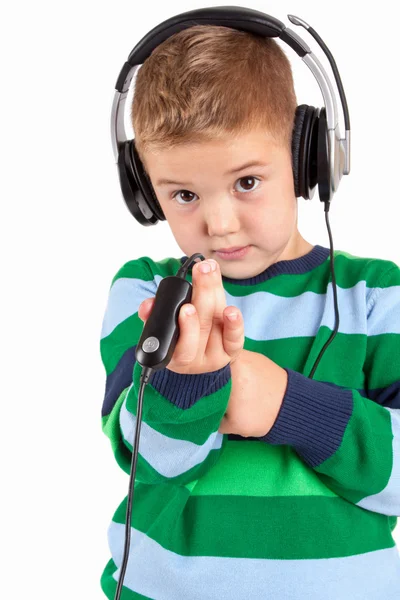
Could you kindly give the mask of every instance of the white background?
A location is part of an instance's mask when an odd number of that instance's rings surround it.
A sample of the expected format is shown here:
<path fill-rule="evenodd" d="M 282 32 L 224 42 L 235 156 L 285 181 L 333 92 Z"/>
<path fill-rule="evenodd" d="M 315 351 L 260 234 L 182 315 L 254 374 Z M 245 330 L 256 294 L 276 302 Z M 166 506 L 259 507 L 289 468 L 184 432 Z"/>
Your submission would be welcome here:
<path fill-rule="evenodd" d="M 146 254 L 156 259 L 182 255 L 165 221 L 154 227 L 144 227 L 135 221 L 124 205 L 110 142 L 110 115 L 116 79 L 131 50 L 149 30 L 178 13 L 208 6 L 232 5 L 232 2 L 180 2 L 156 3 L 115 0 L 70 2 L 10 2 L 1 10 L 1 174 L 2 314 L 2 418 L 1 437 L 2 479 L 2 591 L 7 600 L 28 597 L 102 600 L 99 578 L 108 558 L 107 527 L 117 506 L 127 492 L 128 478 L 116 464 L 109 441 L 101 431 L 101 409 L 106 383 L 99 350 L 100 331 L 111 280 L 123 263 Z M 400 264 L 398 150 L 400 132 L 397 89 L 399 4 L 387 1 L 356 3 L 340 0 L 330 4 L 312 0 L 242 1 L 238 4 L 269 13 L 297 32 L 315 52 L 331 76 L 327 60 L 307 31 L 288 22 L 287 13 L 296 14 L 315 28 L 330 48 L 340 71 L 350 111 L 352 136 L 351 175 L 343 177 L 329 214 L 335 248 L 358 255 L 388 259 Z M 313 244 L 330 245 L 323 210 L 317 192 L 310 203 L 299 198 L 299 228 L 304 237 Z M 292 62 L 298 102 L 322 106 L 322 95 L 310 70 L 286 44 L 280 43 Z M 400 544 L 400 527 L 394 534 Z M 341 135 L 345 133 L 340 112 Z"/>

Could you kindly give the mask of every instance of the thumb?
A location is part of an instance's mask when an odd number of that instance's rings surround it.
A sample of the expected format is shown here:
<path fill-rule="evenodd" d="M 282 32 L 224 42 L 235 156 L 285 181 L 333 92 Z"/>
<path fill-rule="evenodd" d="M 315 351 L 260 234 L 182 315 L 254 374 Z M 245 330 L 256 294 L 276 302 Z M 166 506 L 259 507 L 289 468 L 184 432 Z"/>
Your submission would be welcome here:
<path fill-rule="evenodd" d="M 224 310 L 223 315 L 224 320 L 223 327 L 223 343 L 225 352 L 233 358 L 238 355 L 243 348 L 245 336 L 244 335 L 244 320 L 240 310 L 235 307 L 229 306 Z M 228 315 L 233 314 L 237 315 L 235 320 L 228 319 Z"/>
<path fill-rule="evenodd" d="M 153 307 L 155 299 L 155 297 L 151 297 L 153 298 L 148 298 L 143 301 L 139 306 L 138 313 L 139 318 L 144 322 L 148 319 Z"/>

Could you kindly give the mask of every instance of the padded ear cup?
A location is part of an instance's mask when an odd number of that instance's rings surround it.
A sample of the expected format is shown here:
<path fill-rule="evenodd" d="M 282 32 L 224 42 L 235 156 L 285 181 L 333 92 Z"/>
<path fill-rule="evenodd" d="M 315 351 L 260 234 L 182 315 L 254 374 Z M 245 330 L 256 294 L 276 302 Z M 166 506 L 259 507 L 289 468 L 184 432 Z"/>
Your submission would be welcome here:
<path fill-rule="evenodd" d="M 292 134 L 292 165 L 294 185 L 295 192 L 295 196 L 298 197 L 302 196 L 302 192 L 300 190 L 299 174 L 300 148 L 300 144 L 302 136 L 302 131 L 304 119 L 307 107 L 307 105 L 299 105 L 296 109 L 294 122 Z"/>
<path fill-rule="evenodd" d="M 121 145 L 118 156 L 118 173 L 122 192 L 124 200 L 129 211 L 140 224 L 147 226 L 156 224 L 160 220 L 166 220 L 163 212 L 156 197 L 150 181 L 145 174 L 143 166 L 137 153 L 135 148 L 134 139 L 125 141 Z"/>
<path fill-rule="evenodd" d="M 121 144 L 119 151 L 117 164 L 121 190 L 126 205 L 129 211 L 140 224 L 145 225 L 150 225 L 157 222 L 152 212 L 145 202 L 142 194 L 139 189 L 132 171 L 129 145 L 131 141 L 126 141 Z"/>
<path fill-rule="evenodd" d="M 315 107 L 303 104 L 298 106 L 296 110 L 292 135 L 292 157 L 293 177 L 295 193 L 296 197 L 302 197 L 305 199 L 311 199 L 314 194 L 317 181 L 317 167 L 318 117 L 318 111 Z"/>
<path fill-rule="evenodd" d="M 145 202 L 147 207 L 151 210 L 158 220 L 164 221 L 166 218 L 156 196 L 154 189 L 149 178 L 146 173 L 143 165 L 136 149 L 135 143 L 135 139 L 131 139 L 129 143 L 131 166 L 131 170 L 135 178 L 136 183 L 141 193 L 141 199 Z"/>
<path fill-rule="evenodd" d="M 330 202 L 332 198 L 331 177 L 329 159 L 329 141 L 326 115 L 326 111 L 325 107 L 321 109 L 319 117 L 318 140 L 317 148 L 318 160 L 318 188 L 320 201 L 325 202 Z"/>

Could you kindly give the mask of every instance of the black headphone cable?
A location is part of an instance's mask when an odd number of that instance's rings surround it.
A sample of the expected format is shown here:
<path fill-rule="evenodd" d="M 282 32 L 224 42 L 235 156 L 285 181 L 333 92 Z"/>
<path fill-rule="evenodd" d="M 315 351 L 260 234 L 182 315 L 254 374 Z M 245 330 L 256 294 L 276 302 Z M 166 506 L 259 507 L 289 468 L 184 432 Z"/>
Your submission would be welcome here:
<path fill-rule="evenodd" d="M 332 284 L 334 301 L 335 319 L 335 325 L 330 337 L 321 350 L 308 377 L 312 380 L 314 374 L 323 355 L 329 345 L 333 340 L 337 333 L 339 326 L 339 313 L 337 295 L 337 290 L 335 274 L 334 267 L 334 255 L 333 240 L 328 215 L 330 207 L 330 202 L 325 200 L 324 205 L 325 218 L 330 242 L 330 266 L 332 278 Z"/>
<path fill-rule="evenodd" d="M 131 528 L 132 503 L 134 495 L 134 486 L 136 471 L 138 449 L 140 432 L 142 417 L 143 395 L 145 386 L 148 382 L 153 370 L 151 367 L 143 367 L 140 379 L 140 385 L 138 398 L 136 424 L 134 442 L 134 446 L 132 456 L 131 470 L 129 484 L 129 491 L 126 515 L 125 530 L 125 544 L 122 564 L 115 596 L 113 600 L 119 600 L 122 588 L 129 555 Z"/>
<path fill-rule="evenodd" d="M 136 348 L 136 360 L 142 367 L 136 414 L 136 424 L 129 483 L 125 527 L 125 543 L 122 564 L 114 600 L 119 600 L 122 588 L 128 560 L 130 543 L 132 506 L 141 425 L 144 389 L 149 380 L 152 373 L 166 366 L 171 360 L 179 335 L 178 317 L 181 306 L 185 303 L 191 301 L 192 293 L 192 284 L 185 279 L 189 268 L 196 259 L 205 260 L 204 256 L 200 253 L 195 253 L 185 261 L 178 271 L 176 276 L 168 276 L 160 281 L 151 313 L 146 322 Z"/>

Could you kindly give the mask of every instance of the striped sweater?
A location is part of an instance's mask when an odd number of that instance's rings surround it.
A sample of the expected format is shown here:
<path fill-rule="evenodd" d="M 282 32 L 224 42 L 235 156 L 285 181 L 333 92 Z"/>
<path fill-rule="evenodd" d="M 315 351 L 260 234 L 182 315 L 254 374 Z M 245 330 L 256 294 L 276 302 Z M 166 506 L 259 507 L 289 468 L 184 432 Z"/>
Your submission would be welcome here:
<path fill-rule="evenodd" d="M 232 382 L 229 364 L 218 371 L 196 375 L 174 373 L 167 368 L 154 372 L 144 390 L 142 421 L 131 524 L 131 547 L 121 598 L 163 600 L 244 600 L 253 599 L 302 600 L 400 600 L 400 555 L 392 534 L 400 514 L 400 267 L 388 260 L 358 257 L 336 249 L 334 262 L 340 318 L 339 331 L 326 350 L 312 380 L 308 375 L 335 325 L 329 248 L 317 245 L 305 256 L 275 263 L 255 277 L 237 280 L 222 276 L 227 305 L 237 306 L 244 316 L 245 349 L 264 354 L 287 371 L 288 383 L 281 409 L 271 430 L 260 439 L 217 432 L 228 405 Z M 187 257 L 163 259 L 157 262 L 146 256 L 125 263 L 112 280 L 101 332 L 100 353 L 107 376 L 101 421 L 118 465 L 129 475 L 131 462 L 141 367 L 135 360 L 135 350 L 144 325 L 137 312 L 143 299 L 154 296 L 161 278 L 175 274 Z M 107 598 L 113 599 L 122 561 L 127 495 L 116 509 L 107 532 L 111 558 L 102 571 L 100 585 Z M 191 268 L 186 278 L 192 282 Z"/>

